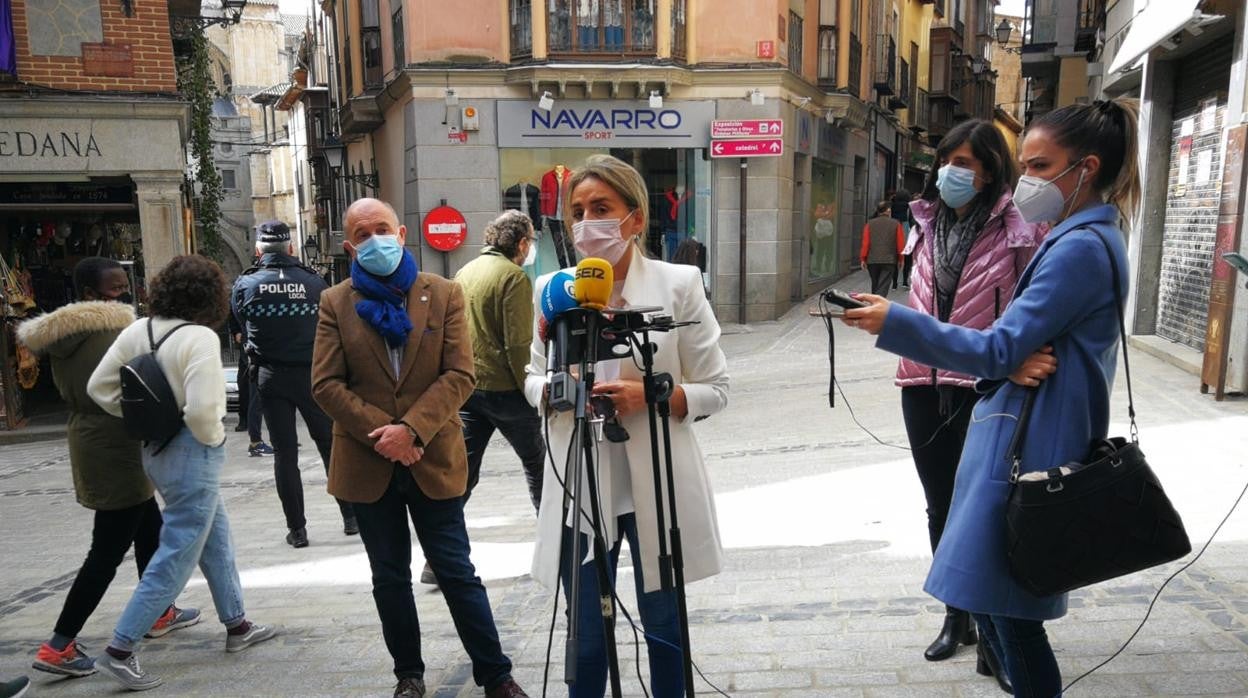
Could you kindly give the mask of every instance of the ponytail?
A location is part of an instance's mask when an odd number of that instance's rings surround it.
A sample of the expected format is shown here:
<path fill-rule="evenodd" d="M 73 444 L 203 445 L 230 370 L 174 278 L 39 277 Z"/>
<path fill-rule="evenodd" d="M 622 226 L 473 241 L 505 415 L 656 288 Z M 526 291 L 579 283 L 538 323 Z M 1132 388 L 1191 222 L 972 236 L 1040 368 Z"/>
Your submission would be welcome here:
<path fill-rule="evenodd" d="M 1042 115 L 1030 127 L 1041 128 L 1048 132 L 1060 146 L 1072 150 L 1076 158 L 1096 154 L 1102 163 L 1093 186 L 1108 202 L 1116 206 L 1125 220 L 1133 222 L 1141 196 L 1141 187 L 1137 160 L 1138 122 L 1138 100 L 1118 98 L 1111 100 L 1098 100 L 1089 104 L 1070 105 Z"/>

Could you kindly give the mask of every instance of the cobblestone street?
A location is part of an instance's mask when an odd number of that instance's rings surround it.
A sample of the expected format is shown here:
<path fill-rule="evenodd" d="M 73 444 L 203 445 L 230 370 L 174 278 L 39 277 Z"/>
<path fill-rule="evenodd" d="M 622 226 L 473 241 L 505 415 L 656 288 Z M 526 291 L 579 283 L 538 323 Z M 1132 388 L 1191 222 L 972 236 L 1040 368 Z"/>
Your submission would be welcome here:
<path fill-rule="evenodd" d="M 897 389 L 891 384 L 896 358 L 872 349 L 870 337 L 836 327 L 838 377 L 848 399 L 827 407 L 827 338 L 822 323 L 801 307 L 774 323 L 725 327 L 724 345 L 733 379 L 728 410 L 697 426 L 716 492 L 728 564 L 723 574 L 688 588 L 695 662 L 707 679 L 732 696 L 1002 696 L 992 680 L 974 674 L 975 652 L 965 649 L 946 662 L 926 663 L 921 654 L 940 626 L 944 607 L 921 591 L 929 560 L 922 492 L 906 450 Z M 388 696 L 394 683 L 371 596 L 367 562 L 358 538 L 345 538 L 319 462 L 304 435 L 303 462 L 311 547 L 298 551 L 287 546 L 269 458 L 248 458 L 246 435 L 235 433 L 230 415 L 227 465 L 222 489 L 230 515 L 250 618 L 282 625 L 281 637 L 242 654 L 228 656 L 203 578 L 196 574 L 179 603 L 204 609 L 204 623 L 142 645 L 143 666 L 166 681 L 159 694 L 204 696 Z M 117 686 L 103 675 L 62 681 L 29 669 L 36 648 L 47 638 L 90 539 L 91 514 L 75 503 L 64 442 L 5 445 L 0 456 L 0 677 L 32 673 L 35 696 L 84 696 L 117 693 Z M 1071 689 L 1069 696 L 1248 695 L 1248 505 L 1241 505 L 1201 560 L 1169 585 L 1140 635 L 1117 660 Z M 1198 551 L 1248 481 L 1248 404 L 1243 398 L 1219 403 L 1198 392 L 1199 379 L 1137 351 L 1132 354 L 1142 445 L 1182 515 Z M 519 463 L 500 438 L 491 448 L 467 513 L 477 569 L 488 586 L 505 649 L 515 663 L 517 680 L 534 696 L 541 695 L 553 596 L 528 576 L 535 525 Z M 1111 655 L 1134 630 L 1160 582 L 1182 565 L 1176 563 L 1072 594 L 1070 615 L 1047 626 L 1067 681 Z M 428 686 L 437 697 L 481 696 L 438 591 L 417 586 Z M 81 636 L 89 654 L 101 653 L 136 579 L 128 562 Z M 631 633 L 625 624 L 618 632 L 626 695 L 641 695 Z M 563 613 L 559 615 L 550 667 L 550 696 L 562 695 Z M 1111 432 L 1125 432 L 1125 382 L 1118 380 Z M 632 611 L 632 579 L 622 561 L 619 593 Z M 861 272 L 840 284 L 849 291 L 867 285 Z M 878 443 L 851 420 L 855 416 L 886 444 Z M 714 692 L 698 679 L 698 694 Z"/>

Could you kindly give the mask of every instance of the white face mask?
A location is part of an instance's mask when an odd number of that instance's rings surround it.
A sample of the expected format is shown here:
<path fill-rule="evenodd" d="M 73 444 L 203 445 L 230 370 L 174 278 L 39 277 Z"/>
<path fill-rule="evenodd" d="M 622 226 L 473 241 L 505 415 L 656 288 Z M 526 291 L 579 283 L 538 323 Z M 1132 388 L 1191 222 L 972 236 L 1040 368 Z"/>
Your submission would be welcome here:
<path fill-rule="evenodd" d="M 1066 217 L 1068 203 L 1077 197 L 1082 187 L 1087 169 L 1081 171 L 1077 187 L 1068 198 L 1064 198 L 1054 182 L 1084 161 L 1082 158 L 1072 164 L 1056 176 L 1049 180 L 1027 175 L 1020 176 L 1014 192 L 1013 201 L 1023 219 L 1029 223 L 1039 223 L 1060 221 Z"/>
<path fill-rule="evenodd" d="M 575 248 L 585 257 L 595 257 L 603 259 L 614 266 L 628 250 L 628 241 L 622 237 L 622 224 L 636 211 L 632 211 L 622 219 L 584 219 L 575 223 L 572 227 Z"/>
<path fill-rule="evenodd" d="M 537 242 L 531 238 L 529 240 L 529 249 L 521 265 L 526 267 L 531 266 L 536 262 L 537 256 Z"/>

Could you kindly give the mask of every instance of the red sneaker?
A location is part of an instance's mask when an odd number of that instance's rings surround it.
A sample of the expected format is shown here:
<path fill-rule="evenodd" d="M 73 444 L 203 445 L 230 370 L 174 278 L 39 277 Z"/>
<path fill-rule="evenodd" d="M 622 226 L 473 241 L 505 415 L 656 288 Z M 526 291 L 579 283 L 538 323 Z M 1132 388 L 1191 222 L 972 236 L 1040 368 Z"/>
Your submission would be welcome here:
<path fill-rule="evenodd" d="M 200 620 L 200 613 L 198 609 L 190 608 L 178 608 L 172 605 L 154 624 L 150 630 L 145 634 L 145 638 L 155 638 L 160 637 L 174 630 L 191 626 L 197 624 Z"/>
<path fill-rule="evenodd" d="M 96 672 L 94 661 L 81 650 L 76 641 L 71 641 L 64 650 L 58 651 L 46 642 L 42 644 L 32 665 L 34 669 L 62 676 L 79 677 L 88 676 Z"/>

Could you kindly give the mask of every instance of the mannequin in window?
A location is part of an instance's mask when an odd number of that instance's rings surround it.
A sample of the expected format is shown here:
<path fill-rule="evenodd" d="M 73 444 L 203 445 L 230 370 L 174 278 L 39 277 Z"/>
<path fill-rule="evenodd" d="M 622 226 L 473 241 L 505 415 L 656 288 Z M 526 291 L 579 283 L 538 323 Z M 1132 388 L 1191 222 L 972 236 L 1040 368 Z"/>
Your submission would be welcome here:
<path fill-rule="evenodd" d="M 686 203 L 691 196 L 683 183 L 677 183 L 674 187 L 666 190 L 659 201 L 659 225 L 663 234 L 665 258 L 669 261 L 683 238 L 689 234 L 689 218 Z"/>
<path fill-rule="evenodd" d="M 541 181 L 540 196 L 540 212 L 551 238 L 561 269 L 576 265 L 576 254 L 571 239 L 566 234 L 564 226 L 564 209 L 566 205 L 568 192 L 567 187 L 573 172 L 561 164 L 556 164 L 553 169 L 544 174 Z"/>
<path fill-rule="evenodd" d="M 541 217 L 540 190 L 535 186 L 529 183 L 527 179 L 522 178 L 513 185 L 503 191 L 503 210 L 518 210 L 526 214 L 532 223 L 535 231 L 541 231 Z"/>

